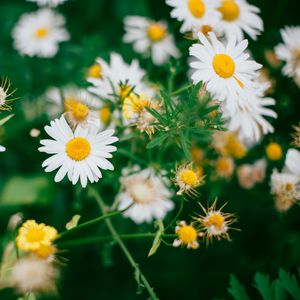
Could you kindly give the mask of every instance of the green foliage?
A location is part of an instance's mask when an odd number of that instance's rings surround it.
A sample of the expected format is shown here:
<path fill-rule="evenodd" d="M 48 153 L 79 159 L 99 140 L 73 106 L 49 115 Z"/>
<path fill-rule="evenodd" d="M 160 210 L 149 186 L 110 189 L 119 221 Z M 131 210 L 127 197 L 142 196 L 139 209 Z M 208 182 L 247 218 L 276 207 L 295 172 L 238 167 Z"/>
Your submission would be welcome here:
<path fill-rule="evenodd" d="M 287 272 L 280 268 L 279 273 L 279 278 L 272 281 L 269 276 L 261 273 L 256 273 L 254 279 L 254 287 L 256 288 L 263 300 L 283 300 L 287 299 L 288 295 L 293 299 L 298 300 L 300 299 L 300 285 L 295 275 Z M 230 288 L 229 286 L 228 291 L 235 300 L 248 300 L 250 299 L 244 287 L 233 274 L 230 277 Z"/>

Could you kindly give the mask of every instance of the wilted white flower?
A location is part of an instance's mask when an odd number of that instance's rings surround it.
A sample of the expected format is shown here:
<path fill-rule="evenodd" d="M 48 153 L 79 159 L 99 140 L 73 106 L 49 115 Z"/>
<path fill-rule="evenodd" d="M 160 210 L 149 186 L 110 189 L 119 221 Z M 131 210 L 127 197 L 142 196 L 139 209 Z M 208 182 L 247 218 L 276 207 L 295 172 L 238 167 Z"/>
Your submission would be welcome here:
<path fill-rule="evenodd" d="M 199 247 L 198 238 L 200 236 L 202 236 L 202 234 L 197 232 L 196 228 L 192 225 L 187 225 L 185 221 L 180 221 L 178 226 L 176 226 L 175 231 L 176 235 L 177 233 L 177 238 L 174 240 L 173 245 L 175 247 L 179 247 L 177 246 L 183 245 L 187 246 L 188 249 L 196 249 Z"/>
<path fill-rule="evenodd" d="M 88 179 L 92 183 L 98 181 L 102 176 L 100 169 L 107 170 L 114 170 L 113 166 L 107 159 L 112 157 L 111 152 L 116 151 L 116 147 L 110 145 L 119 140 L 113 135 L 115 130 L 108 130 L 100 132 L 98 128 L 94 127 L 85 128 L 78 125 L 74 133 L 63 116 L 61 118 L 50 122 L 50 126 L 45 126 L 46 131 L 52 139 L 41 140 L 42 147 L 38 150 L 52 155 L 42 163 L 42 167 L 44 167 L 46 172 L 50 172 L 59 169 L 55 177 L 55 182 L 59 182 L 67 175 L 70 181 L 75 184 L 80 180 L 82 187 L 86 187 Z"/>
<path fill-rule="evenodd" d="M 275 49 L 276 54 L 280 60 L 286 61 L 286 63 L 283 69 L 283 72 L 286 76 L 294 78 L 294 79 L 298 86 L 300 86 L 300 26 L 288 26 L 280 31 L 284 43 L 278 45 Z"/>
<path fill-rule="evenodd" d="M 27 13 L 22 16 L 13 30 L 14 48 L 24 55 L 48 58 L 55 56 L 58 51 L 58 44 L 69 39 L 69 34 L 64 28 L 65 21 L 63 16 L 54 12 L 50 9 L 45 8 L 33 13 Z"/>
<path fill-rule="evenodd" d="M 239 95 L 243 94 L 245 88 L 249 88 L 253 86 L 253 78 L 258 77 L 257 70 L 262 66 L 249 59 L 249 55 L 244 52 L 248 45 L 248 41 L 246 39 L 239 43 L 238 44 L 233 36 L 226 45 L 222 43 L 218 40 L 213 32 L 210 32 L 209 39 L 203 34 L 199 32 L 198 36 L 201 44 L 193 44 L 189 50 L 191 56 L 196 58 L 197 60 L 190 63 L 190 66 L 195 70 L 191 77 L 194 84 L 201 82 L 205 84 L 208 92 L 219 101 L 223 101 L 226 99 L 237 99 Z"/>
<path fill-rule="evenodd" d="M 261 11 L 257 6 L 250 5 L 244 0 L 221 0 L 221 5 L 218 10 L 221 12 L 222 16 L 219 25 L 223 30 L 228 41 L 230 38 L 235 37 L 240 41 L 244 38 L 244 32 L 248 35 L 253 39 L 256 40 L 257 36 L 263 31 L 263 23 L 262 19 L 257 14 Z"/>
<path fill-rule="evenodd" d="M 11 277 L 12 284 L 18 291 L 22 293 L 35 292 L 52 292 L 55 288 L 55 281 L 59 275 L 58 269 L 52 264 L 46 260 L 35 257 L 36 256 L 29 256 L 18 260 L 12 270 Z"/>
<path fill-rule="evenodd" d="M 197 26 L 198 27 L 204 25 L 208 25 L 215 20 L 219 20 L 221 16 L 217 9 L 220 5 L 219 1 L 199 0 L 166 0 L 166 3 L 173 8 L 171 12 L 171 17 L 175 18 L 183 23 L 179 31 L 183 33 L 188 31 L 192 31 L 193 27 Z"/>
<path fill-rule="evenodd" d="M 161 176 L 155 174 L 153 170 L 148 168 L 141 171 L 136 172 L 132 174 L 121 177 L 120 181 L 123 189 L 118 196 L 119 205 L 118 209 L 122 210 L 126 209 L 123 216 L 131 218 L 136 223 L 148 222 L 149 223 L 154 219 L 162 219 L 166 216 L 167 212 L 173 209 L 174 205 L 170 198 L 172 197 L 172 193 L 168 187 L 170 183 L 162 178 Z"/>
<path fill-rule="evenodd" d="M 172 35 L 168 33 L 167 25 L 164 21 L 156 22 L 147 18 L 139 16 L 128 16 L 124 19 L 125 29 L 126 32 L 123 39 L 127 43 L 133 43 L 134 50 L 138 53 L 145 54 L 146 56 L 151 55 L 152 60 L 155 65 L 161 65 L 167 62 L 170 57 L 179 57 L 179 52 L 175 45 L 174 39 Z"/>

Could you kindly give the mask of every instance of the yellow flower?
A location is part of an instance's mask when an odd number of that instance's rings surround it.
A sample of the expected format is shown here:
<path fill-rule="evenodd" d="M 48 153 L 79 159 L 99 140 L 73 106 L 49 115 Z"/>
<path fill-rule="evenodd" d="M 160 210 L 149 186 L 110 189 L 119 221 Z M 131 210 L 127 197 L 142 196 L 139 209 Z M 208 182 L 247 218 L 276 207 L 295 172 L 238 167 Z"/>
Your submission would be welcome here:
<path fill-rule="evenodd" d="M 176 171 L 176 175 L 174 179 L 175 184 L 179 187 L 179 192 L 178 190 L 177 194 L 180 195 L 185 192 L 187 193 L 196 194 L 195 190 L 196 188 L 204 183 L 204 179 L 203 172 L 202 168 L 196 168 L 193 166 L 193 162 L 188 164 L 184 164 L 178 167 Z"/>
<path fill-rule="evenodd" d="M 201 232 L 200 234 L 199 234 L 194 226 L 190 225 L 187 225 L 185 221 L 180 221 L 179 226 L 176 226 L 176 227 L 175 231 L 177 235 L 177 239 L 174 240 L 173 245 L 175 247 L 179 247 L 177 246 L 183 245 L 187 246 L 187 248 L 197 249 L 199 246 L 199 244 L 197 240 L 199 236 L 202 236 Z"/>
<path fill-rule="evenodd" d="M 100 64 L 97 63 L 93 65 L 88 68 L 87 75 L 88 78 L 96 78 L 98 79 L 102 78 L 102 68 Z"/>
<path fill-rule="evenodd" d="M 38 224 L 35 220 L 28 220 L 19 228 L 18 235 L 16 238 L 16 244 L 19 249 L 26 251 L 36 251 L 42 246 L 49 246 L 56 238 L 58 234 L 56 229 L 50 226 L 48 226 L 42 223 Z"/>
<path fill-rule="evenodd" d="M 280 160 L 283 154 L 281 146 L 277 143 L 270 143 L 266 148 L 266 154 L 269 160 L 275 161 Z"/>
<path fill-rule="evenodd" d="M 211 206 L 206 209 L 199 203 L 204 213 L 204 216 L 200 215 L 196 216 L 195 219 L 200 225 L 203 234 L 207 241 L 208 244 L 213 237 L 219 239 L 224 238 L 230 240 L 228 232 L 232 223 L 236 222 L 236 219 L 233 214 L 228 213 L 224 213 L 221 211 L 226 204 L 222 206 L 219 210 L 216 210 L 216 199 Z"/>

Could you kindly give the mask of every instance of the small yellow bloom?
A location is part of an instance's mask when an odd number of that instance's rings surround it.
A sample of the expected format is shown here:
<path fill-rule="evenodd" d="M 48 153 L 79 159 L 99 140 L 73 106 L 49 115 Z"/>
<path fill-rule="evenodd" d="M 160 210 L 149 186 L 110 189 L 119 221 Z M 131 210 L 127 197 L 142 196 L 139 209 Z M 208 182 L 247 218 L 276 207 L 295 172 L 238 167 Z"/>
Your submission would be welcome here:
<path fill-rule="evenodd" d="M 48 226 L 42 223 L 38 224 L 35 220 L 28 220 L 19 228 L 18 235 L 16 238 L 16 244 L 19 249 L 26 251 L 36 251 L 42 246 L 50 246 L 57 236 L 57 231 L 54 227 Z"/>
<path fill-rule="evenodd" d="M 179 167 L 176 171 L 176 175 L 174 179 L 175 184 L 179 187 L 179 192 L 178 190 L 177 194 L 180 195 L 185 192 L 187 193 L 196 194 L 195 190 L 196 188 L 204 183 L 204 179 L 203 172 L 201 168 L 196 168 L 193 166 L 193 162 L 188 164 L 184 164 L 180 166 Z"/>
<path fill-rule="evenodd" d="M 44 259 L 48 258 L 54 255 L 55 254 L 57 249 L 52 245 L 41 245 L 38 249 L 34 251 L 34 252 L 39 258 Z"/>
<path fill-rule="evenodd" d="M 100 64 L 97 63 L 93 65 L 88 68 L 87 75 L 88 78 L 94 78 L 98 79 L 102 78 L 102 68 Z"/>
<path fill-rule="evenodd" d="M 200 236 L 195 227 L 191 225 L 187 225 L 185 221 L 180 221 L 179 226 L 176 226 L 176 227 L 175 231 L 177 235 L 177 239 L 174 240 L 173 245 L 175 247 L 179 247 L 177 246 L 183 245 L 187 246 L 187 248 L 197 249 L 199 247 L 198 238 Z"/>
<path fill-rule="evenodd" d="M 266 148 L 266 154 L 269 160 L 275 161 L 280 160 L 283 154 L 281 146 L 277 143 L 270 143 Z"/>

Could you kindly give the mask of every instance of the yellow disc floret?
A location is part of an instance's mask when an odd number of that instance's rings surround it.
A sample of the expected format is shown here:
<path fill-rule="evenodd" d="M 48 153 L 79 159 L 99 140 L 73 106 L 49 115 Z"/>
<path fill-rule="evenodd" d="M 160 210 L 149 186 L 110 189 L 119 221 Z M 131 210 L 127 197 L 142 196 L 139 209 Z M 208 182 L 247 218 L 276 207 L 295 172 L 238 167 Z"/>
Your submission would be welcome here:
<path fill-rule="evenodd" d="M 270 143 L 266 148 L 266 154 L 268 158 L 269 159 L 273 161 L 277 161 L 277 160 L 281 159 L 282 155 L 282 150 L 281 146 L 277 143 Z"/>
<path fill-rule="evenodd" d="M 205 5 L 202 0 L 189 0 L 188 3 L 188 7 L 191 13 L 195 18 L 199 18 L 203 17 L 203 16 L 205 12 Z"/>
<path fill-rule="evenodd" d="M 207 219 L 205 221 L 205 225 L 208 226 L 213 226 L 217 228 L 217 229 L 221 229 L 223 225 L 225 220 L 221 213 L 216 212 L 207 217 Z"/>
<path fill-rule="evenodd" d="M 184 225 L 182 226 L 181 226 L 177 229 L 176 234 L 178 235 L 178 239 L 183 243 L 185 244 L 189 244 L 197 240 L 197 236 L 198 236 L 196 229 L 193 226 L 189 225 Z"/>
<path fill-rule="evenodd" d="M 109 107 L 105 106 L 106 107 L 101 108 L 99 111 L 100 118 L 101 120 L 104 124 L 108 124 L 110 122 L 111 116 L 111 111 Z"/>
<path fill-rule="evenodd" d="M 46 245 L 51 245 L 51 243 L 57 236 L 57 232 L 55 228 L 48 226 L 43 223 L 39 224 L 34 220 L 28 220 L 21 226 L 18 232 L 18 235 L 16 239 L 16 244 L 19 249 L 26 251 L 34 251 L 38 250 L 41 246 Z"/>
<path fill-rule="evenodd" d="M 198 184 L 198 177 L 195 171 L 186 169 L 188 170 L 183 170 L 180 174 L 180 178 L 184 184 L 194 187 L 195 186 Z"/>
<path fill-rule="evenodd" d="M 149 38 L 152 42 L 157 42 L 163 39 L 166 35 L 166 28 L 163 26 L 157 23 L 154 23 L 150 25 L 147 30 L 147 34 Z"/>
<path fill-rule="evenodd" d="M 52 245 L 42 245 L 35 251 L 34 252 L 38 257 L 43 259 L 46 258 L 47 258 L 52 255 L 55 254 L 56 250 L 56 248 Z"/>
<path fill-rule="evenodd" d="M 91 149 L 91 147 L 89 141 L 84 138 L 80 137 L 78 137 L 71 139 L 66 145 L 66 152 L 69 157 L 73 160 L 78 161 L 84 160 L 85 158 L 89 156 Z"/>
<path fill-rule="evenodd" d="M 214 70 L 220 77 L 224 78 L 228 78 L 232 77 L 235 71 L 235 64 L 231 57 L 229 55 L 225 54 L 216 54 L 213 59 L 213 66 Z"/>
<path fill-rule="evenodd" d="M 40 28 L 35 31 L 35 36 L 40 39 L 44 38 L 48 35 L 49 31 L 47 28 Z"/>
<path fill-rule="evenodd" d="M 220 13 L 221 12 L 223 20 L 228 21 L 232 21 L 236 20 L 239 16 L 240 12 L 240 10 L 238 6 L 234 0 L 223 0 L 221 7 L 219 9 Z"/>
<path fill-rule="evenodd" d="M 65 100 L 64 104 L 65 110 L 69 113 L 70 113 L 72 119 L 73 119 L 77 122 L 82 122 L 86 120 L 88 116 L 90 111 L 89 107 L 85 104 L 79 101 L 72 98 L 68 98 L 70 99 Z"/>
<path fill-rule="evenodd" d="M 87 77 L 96 78 L 102 78 L 102 68 L 100 64 L 95 64 L 91 66 L 88 69 L 87 73 Z"/>

